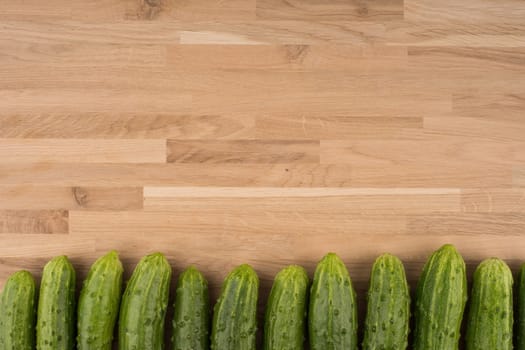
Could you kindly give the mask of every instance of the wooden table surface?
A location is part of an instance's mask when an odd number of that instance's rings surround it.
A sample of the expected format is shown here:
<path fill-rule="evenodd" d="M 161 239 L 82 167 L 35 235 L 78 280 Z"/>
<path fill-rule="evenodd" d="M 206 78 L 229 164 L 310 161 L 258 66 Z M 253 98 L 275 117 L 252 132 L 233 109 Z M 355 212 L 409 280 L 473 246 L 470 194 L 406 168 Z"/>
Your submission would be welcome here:
<path fill-rule="evenodd" d="M 110 249 L 118 249 L 129 273 L 142 255 L 157 250 L 167 254 L 176 275 L 189 264 L 196 264 L 209 279 L 214 297 L 224 276 L 235 264 L 251 263 L 261 276 L 263 302 L 274 274 L 286 264 L 299 263 L 312 273 L 317 261 L 328 251 L 338 252 L 346 263 L 362 299 L 372 262 L 381 252 L 392 252 L 404 260 L 413 287 L 426 256 L 445 242 L 455 243 L 466 259 L 470 272 L 481 259 L 494 255 L 505 259 L 515 271 L 525 259 L 525 9 L 524 0 L 222 0 L 27 0 L 0 2 L 0 287 L 10 273 L 25 267 L 39 277 L 44 263 L 55 255 L 68 254 L 82 278 L 93 260 Z"/>

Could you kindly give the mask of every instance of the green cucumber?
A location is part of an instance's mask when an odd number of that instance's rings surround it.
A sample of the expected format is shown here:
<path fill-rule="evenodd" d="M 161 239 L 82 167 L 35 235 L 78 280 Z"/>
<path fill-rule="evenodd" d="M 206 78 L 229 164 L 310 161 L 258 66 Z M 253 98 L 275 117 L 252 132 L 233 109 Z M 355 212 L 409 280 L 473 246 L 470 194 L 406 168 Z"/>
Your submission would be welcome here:
<path fill-rule="evenodd" d="M 283 349 L 292 350 L 302 350 L 305 336 L 306 312 L 307 296 L 309 280 L 306 271 L 301 266 L 291 265 L 281 270 L 276 276 L 270 293 L 266 310 L 264 333 L 264 350 L 279 350 Z"/>
<path fill-rule="evenodd" d="M 170 265 L 162 253 L 155 253 L 143 257 L 136 267 L 128 283 L 121 302 L 119 322 L 119 350 L 159 350 L 164 348 L 164 325 L 169 295 L 169 290 L 172 271 Z"/>
<path fill-rule="evenodd" d="M 518 288 L 517 309 L 516 332 L 517 334 L 516 339 L 517 343 L 515 347 L 516 350 L 525 350 L 525 264 L 523 264 L 520 269 L 519 275 Z"/>
<path fill-rule="evenodd" d="M 310 294 L 309 316 L 308 320 L 309 324 L 310 348 L 314 350 L 333 350 L 338 349 L 353 350 L 357 349 L 357 314 L 356 295 L 349 273 L 342 260 L 335 253 L 328 253 L 317 265 Z"/>
<path fill-rule="evenodd" d="M 195 267 L 190 266 L 179 276 L 174 306 L 172 345 L 174 350 L 183 350 L 187 349 L 198 350 L 209 350 L 209 344 L 210 311 L 208 287 L 208 283 L 202 274 L 195 268 Z"/>
<path fill-rule="evenodd" d="M 416 296 L 414 342 L 413 350 L 457 350 L 460 336 L 460 329 L 467 297 L 467 284 L 465 262 L 453 245 L 446 244 L 432 254 L 425 265 L 417 287 Z"/>
<path fill-rule="evenodd" d="M 46 264 L 43 271 L 38 305 L 36 335 L 38 350 L 69 350 L 74 348 L 75 340 L 74 334 L 75 326 L 75 298 L 76 276 L 75 270 L 66 256 L 60 256 L 53 259 Z"/>
<path fill-rule="evenodd" d="M 410 309 L 410 294 L 403 264 L 397 257 L 389 254 L 384 254 L 377 258 L 372 268 L 368 296 L 367 312 L 366 316 L 364 337 L 362 350 L 390 349 L 403 350 L 407 348 L 408 340 Z"/>
<path fill-rule="evenodd" d="M 512 294 L 513 282 L 513 276 L 507 264 L 501 260 L 496 258 L 490 258 L 483 261 L 477 268 L 474 274 L 470 303 L 469 316 L 467 324 L 466 345 L 466 350 L 511 350 L 513 347 L 512 341 L 513 325 L 513 298 Z"/>
<path fill-rule="evenodd" d="M 29 271 L 18 271 L 11 275 L 6 282 L 0 300 L 0 349 L 7 350 L 33 350 L 35 347 L 35 311 L 36 291 L 35 280 Z"/>
<path fill-rule="evenodd" d="M 257 312 L 257 305 L 259 282 L 258 276 L 251 266 L 243 264 L 231 271 L 224 281 L 222 287 L 220 296 L 214 308 L 214 313 L 212 325 L 211 344 L 211 350 L 256 350 Z"/>
<path fill-rule="evenodd" d="M 114 330 L 119 308 L 121 295 L 123 267 L 116 251 L 112 251 L 95 261 L 90 270 L 81 290 L 78 307 L 78 314 L 77 327 L 78 331 L 77 340 L 77 346 L 78 350 L 111 350 Z"/>

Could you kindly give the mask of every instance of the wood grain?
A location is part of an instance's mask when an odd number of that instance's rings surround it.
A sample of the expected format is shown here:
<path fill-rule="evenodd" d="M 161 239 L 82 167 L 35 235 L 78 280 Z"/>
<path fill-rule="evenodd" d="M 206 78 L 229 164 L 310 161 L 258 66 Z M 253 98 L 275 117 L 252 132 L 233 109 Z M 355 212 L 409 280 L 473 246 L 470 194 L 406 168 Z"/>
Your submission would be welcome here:
<path fill-rule="evenodd" d="M 293 115 L 288 116 L 268 115 L 257 116 L 255 123 L 256 136 L 259 138 L 270 139 L 282 139 L 288 137 L 296 139 L 328 140 L 349 138 L 354 139 L 403 139 L 408 138 L 413 140 L 424 136 L 423 125 L 424 119 L 421 117 L 390 117 L 333 115 L 335 116 L 325 116 L 321 115 L 317 116 Z"/>
<path fill-rule="evenodd" d="M 167 209 L 179 212 L 192 212 L 196 210 L 215 213 L 243 211 L 256 215 L 272 215 L 280 212 L 287 211 L 297 215 L 304 215 L 307 219 L 310 214 L 323 213 L 327 215 L 338 213 L 349 214 L 393 214 L 455 212 L 460 212 L 460 190 L 453 188 L 330 188 L 263 188 L 205 187 L 145 187 L 144 192 L 144 210 L 158 210 Z M 420 205 L 421 200 L 428 204 L 424 206 Z"/>
<path fill-rule="evenodd" d="M 24 234 L 28 233 L 51 234 L 57 233 L 66 234 L 69 232 L 68 225 L 68 211 L 64 210 L 0 210 L 0 233 L 19 233 Z"/>
<path fill-rule="evenodd" d="M 57 111 L 51 114 L 38 114 L 8 115 L 0 116 L 0 122 L 3 126 L 0 130 L 0 137 L 6 138 L 77 139 L 167 139 L 249 139 L 254 137 L 255 131 L 254 127 L 255 121 L 253 117 L 247 116 L 223 115 L 193 115 L 165 114 L 111 113 L 78 113 L 68 114 Z"/>
<path fill-rule="evenodd" d="M 136 187 L 89 187 L 75 186 L 71 187 L 57 186 L 33 186 L 17 185 L 15 186 L 0 186 L 0 209 L 14 209 L 21 210 L 25 209 L 38 210 L 50 209 L 57 210 L 77 210 L 81 209 L 90 210 L 124 210 L 141 209 L 143 206 L 143 192 L 142 188 Z"/>
<path fill-rule="evenodd" d="M 460 22 L 485 23 L 498 23 L 502 22 L 509 23 L 519 23 L 525 14 L 525 10 L 519 0 L 507 0 L 499 1 L 489 6 L 480 6 L 485 3 L 481 1 L 469 1 L 460 3 L 448 0 L 437 2 L 429 0 L 405 0 L 405 16 L 408 20 L 429 21 L 443 22 L 441 21 Z"/>
<path fill-rule="evenodd" d="M 166 140 L 91 140 L 51 139 L 39 140 L 27 139 L 23 140 L 15 139 L 0 139 L 0 161 L 8 163 L 52 162 L 75 163 L 79 162 L 86 163 L 165 163 Z"/>
<path fill-rule="evenodd" d="M 297 1 L 275 0 L 257 0 L 257 17 L 262 19 L 283 20 L 304 20 L 319 21 L 342 20 L 354 21 L 357 20 L 371 20 L 369 19 L 384 21 L 390 19 L 403 19 L 403 1 L 397 0 L 385 0 L 369 2 L 355 1 L 346 1 L 336 0 L 327 2 L 320 0 Z"/>
<path fill-rule="evenodd" d="M 525 202 L 525 188 L 485 188 L 481 189 L 463 189 L 461 195 L 461 202 L 462 210 L 466 212 L 483 213 L 522 213 L 525 209 L 524 200 Z"/>
<path fill-rule="evenodd" d="M 92 261 L 110 249 L 120 250 L 127 277 L 142 255 L 159 250 L 165 252 L 177 276 L 189 263 L 198 266 L 210 281 L 212 299 L 216 298 L 222 279 L 235 264 L 250 262 L 261 276 L 261 309 L 276 272 L 286 264 L 299 263 L 312 275 L 316 262 L 329 250 L 340 254 L 349 268 L 363 307 L 371 264 L 377 255 L 389 250 L 404 260 L 410 284 L 414 287 L 426 257 L 443 243 L 455 243 L 467 261 L 469 276 L 482 258 L 499 255 L 515 270 L 525 259 L 525 8 L 520 0 L 486 1 L 374 0 L 209 0 L 52 0 L 0 1 L 0 288 L 10 273 L 26 267 L 38 277 L 45 262 L 55 255 L 68 254 L 83 279 Z"/>
<path fill-rule="evenodd" d="M 167 162 L 172 163 L 234 163 L 247 164 L 268 163 L 272 164 L 319 163 L 319 141 L 274 140 L 270 141 L 249 140 L 243 141 L 186 141 L 168 140 L 167 146 L 168 148 Z"/>

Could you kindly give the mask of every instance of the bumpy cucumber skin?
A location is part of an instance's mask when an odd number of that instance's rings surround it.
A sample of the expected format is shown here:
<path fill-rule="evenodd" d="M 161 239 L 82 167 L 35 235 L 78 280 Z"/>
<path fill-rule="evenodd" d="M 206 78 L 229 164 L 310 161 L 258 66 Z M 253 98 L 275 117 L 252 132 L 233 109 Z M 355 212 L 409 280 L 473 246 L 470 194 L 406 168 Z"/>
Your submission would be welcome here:
<path fill-rule="evenodd" d="M 171 267 L 162 253 L 155 253 L 143 257 L 136 267 L 128 283 L 121 302 L 119 322 L 119 350 L 161 350 L 164 346 L 164 325 L 169 295 L 169 290 L 172 271 Z"/>
<path fill-rule="evenodd" d="M 268 304 L 266 308 L 264 335 L 264 350 L 302 350 L 305 337 L 306 313 L 307 297 L 309 281 L 306 271 L 301 266 L 291 265 L 280 271 L 276 276 L 268 299 Z"/>
<path fill-rule="evenodd" d="M 525 264 L 523 264 L 520 269 L 519 276 L 518 284 L 517 313 L 517 320 L 516 331 L 517 333 L 515 350 L 525 350 Z"/>
<path fill-rule="evenodd" d="M 407 348 L 408 340 L 410 309 L 410 294 L 403 264 L 397 257 L 389 254 L 384 254 L 377 258 L 372 268 L 368 296 L 367 313 L 365 323 L 365 331 L 362 349 L 367 350 L 390 349 L 403 350 Z"/>
<path fill-rule="evenodd" d="M 123 267 L 116 251 L 112 251 L 100 258 L 92 265 L 87 277 L 83 284 L 79 300 L 77 327 L 78 331 L 77 342 L 77 350 L 110 350 L 112 346 L 113 335 L 121 298 Z"/>
<path fill-rule="evenodd" d="M 432 254 L 426 263 L 419 281 L 416 293 L 414 350 L 457 350 L 460 336 L 460 328 L 467 299 L 467 283 L 465 262 L 453 245 L 446 244 Z"/>
<path fill-rule="evenodd" d="M 469 316 L 467 325 L 466 344 L 466 350 L 511 350 L 513 347 L 512 341 L 513 313 L 513 298 L 512 294 L 513 278 L 510 269 L 506 263 L 499 259 L 495 258 L 490 258 L 483 261 L 477 268 L 474 274 L 470 303 Z"/>
<path fill-rule="evenodd" d="M 75 270 L 66 256 L 60 256 L 53 259 L 46 264 L 43 271 L 38 305 L 36 335 L 38 350 L 69 350 L 74 348 L 75 342 L 74 332 L 75 328 L 75 298 L 76 276 Z"/>
<path fill-rule="evenodd" d="M 251 266 L 244 264 L 232 270 L 223 283 L 220 296 L 214 308 L 214 315 L 212 324 L 211 345 L 211 350 L 256 350 L 257 312 L 257 305 L 259 282 L 258 276 Z"/>
<path fill-rule="evenodd" d="M 310 296 L 309 315 L 308 319 L 310 347 L 313 350 L 353 350 L 357 349 L 357 315 L 356 294 L 351 281 L 349 273 L 341 259 L 335 253 L 329 253 L 318 263 L 311 288 Z"/>
<path fill-rule="evenodd" d="M 11 275 L 6 282 L 0 300 L 0 349 L 7 350 L 33 350 L 35 346 L 36 287 L 34 277 L 27 271 L 18 271 Z"/>
<path fill-rule="evenodd" d="M 190 266 L 179 276 L 176 293 L 174 308 L 172 346 L 173 350 L 184 350 L 188 349 L 197 350 L 209 350 L 210 307 L 209 302 L 208 283 L 202 274 L 195 268 L 195 267 Z"/>

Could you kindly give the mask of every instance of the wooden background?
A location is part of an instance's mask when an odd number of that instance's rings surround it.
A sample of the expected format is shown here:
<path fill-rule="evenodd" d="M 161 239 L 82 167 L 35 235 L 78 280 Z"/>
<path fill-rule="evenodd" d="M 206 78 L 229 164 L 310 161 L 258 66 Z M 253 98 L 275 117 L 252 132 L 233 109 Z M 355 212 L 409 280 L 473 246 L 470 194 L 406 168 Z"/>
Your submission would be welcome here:
<path fill-rule="evenodd" d="M 456 244 L 472 269 L 483 257 L 502 256 L 515 270 L 525 259 L 525 5 L 523 0 L 186 0 L 27 0 L 0 2 L 0 287 L 10 273 L 25 267 L 39 276 L 46 261 L 55 255 L 68 254 L 82 277 L 93 260 L 110 249 L 118 249 L 129 273 L 142 255 L 158 250 L 167 254 L 176 275 L 189 264 L 196 264 L 209 279 L 214 297 L 224 276 L 233 266 L 247 261 L 261 274 L 262 305 L 274 274 L 286 264 L 299 263 L 312 272 L 316 263 L 328 250 L 338 252 L 345 261 L 362 299 L 372 262 L 379 253 L 390 251 L 403 259 L 413 286 L 428 254 L 447 241 Z"/>

